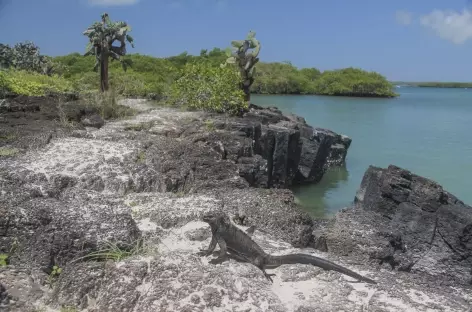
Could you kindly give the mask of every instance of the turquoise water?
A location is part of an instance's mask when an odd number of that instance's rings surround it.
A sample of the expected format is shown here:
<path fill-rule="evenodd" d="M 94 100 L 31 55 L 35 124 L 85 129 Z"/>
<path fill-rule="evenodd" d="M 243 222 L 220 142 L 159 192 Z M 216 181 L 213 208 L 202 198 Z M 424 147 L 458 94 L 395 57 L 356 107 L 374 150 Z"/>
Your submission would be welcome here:
<path fill-rule="evenodd" d="M 353 141 L 346 158 L 346 167 L 329 171 L 318 185 L 298 187 L 294 189 L 296 197 L 300 204 L 317 216 L 331 215 L 352 202 L 366 169 L 371 165 L 386 167 L 391 163 L 440 183 L 444 188 L 468 204 L 472 204 L 472 192 L 470 180 L 472 172 L 472 89 L 451 89 L 406 87 L 397 89 L 400 97 L 393 99 L 350 98 L 342 97 L 310 96 L 276 96 L 252 95 L 251 102 L 263 106 L 276 106 L 284 112 L 291 112 L 303 116 L 309 124 L 318 127 L 328 128 L 338 133 L 348 135 Z"/>

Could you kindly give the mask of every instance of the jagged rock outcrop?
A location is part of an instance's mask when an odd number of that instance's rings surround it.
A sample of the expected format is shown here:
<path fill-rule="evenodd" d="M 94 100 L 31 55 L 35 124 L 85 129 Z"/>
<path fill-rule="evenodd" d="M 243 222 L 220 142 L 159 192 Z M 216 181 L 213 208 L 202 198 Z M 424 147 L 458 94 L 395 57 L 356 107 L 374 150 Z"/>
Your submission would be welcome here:
<path fill-rule="evenodd" d="M 323 229 L 315 230 L 315 237 L 324 242 L 324 249 L 337 254 L 354 256 L 360 259 L 401 271 L 431 275 L 431 279 L 440 279 L 443 285 L 452 285 L 457 284 L 472 285 L 472 207 L 466 205 L 435 182 L 390 164 L 386 169 L 371 166 L 367 169 L 355 199 L 355 206 L 345 209 L 338 213 L 332 223 Z"/>
<path fill-rule="evenodd" d="M 253 186 L 286 187 L 296 184 L 315 183 L 320 181 L 326 169 L 330 167 L 343 165 L 352 139 L 326 129 L 315 128 L 307 124 L 304 118 L 294 115 L 285 115 L 278 109 L 274 107 L 264 108 L 252 104 L 249 111 L 237 120 L 232 119 L 218 123 L 219 129 L 224 128 L 253 140 L 252 149 L 253 154 L 263 156 L 248 160 L 246 154 L 240 161 L 242 174 Z M 266 170 L 266 175 L 261 174 L 261 168 Z M 223 139 L 223 146 L 228 145 Z"/>

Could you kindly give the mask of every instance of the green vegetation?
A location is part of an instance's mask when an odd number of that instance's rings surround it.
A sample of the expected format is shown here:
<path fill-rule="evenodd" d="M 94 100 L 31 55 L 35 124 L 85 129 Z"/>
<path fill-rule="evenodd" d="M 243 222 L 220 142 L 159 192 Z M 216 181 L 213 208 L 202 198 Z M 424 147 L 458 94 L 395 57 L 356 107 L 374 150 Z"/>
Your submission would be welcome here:
<path fill-rule="evenodd" d="M 9 255 L 7 254 L 0 253 L 0 267 L 4 267 L 8 265 L 8 261 Z"/>
<path fill-rule="evenodd" d="M 204 62 L 186 64 L 182 71 L 182 75 L 174 81 L 171 86 L 168 101 L 172 104 L 181 106 L 185 106 L 192 109 L 200 109 L 217 112 L 226 112 L 232 114 L 237 114 L 247 108 L 248 104 L 244 99 L 244 93 L 239 87 L 240 77 L 236 71 L 228 67 L 213 67 Z"/>
<path fill-rule="evenodd" d="M 182 53 L 176 56 L 165 58 L 159 58 L 138 54 L 127 55 L 133 65 L 124 74 L 119 66 L 110 64 L 110 83 L 119 95 L 145 97 L 168 96 L 171 90 L 170 86 L 183 75 L 183 71 L 191 65 L 199 65 L 201 69 L 205 68 L 206 71 L 215 70 L 228 58 L 225 50 L 216 47 L 212 50 L 202 50 L 198 56 Z M 328 80 L 332 79 L 332 72 L 340 72 L 337 77 L 341 83 L 336 84 L 336 80 L 332 81 L 333 89 L 346 83 L 343 74 L 349 79 L 356 79 L 358 85 L 380 85 L 383 89 L 377 91 L 377 96 L 387 97 L 392 96 L 394 88 L 384 77 L 374 72 L 368 72 L 357 69 L 357 76 L 349 75 L 349 71 L 344 70 L 320 72 L 317 68 L 305 68 L 299 69 L 288 62 L 280 63 L 274 62 L 270 63 L 258 62 L 257 70 L 249 92 L 255 94 L 308 94 L 331 95 L 357 95 L 362 96 L 362 94 L 356 94 L 354 89 L 350 94 L 331 94 L 326 88 L 316 87 L 316 81 L 321 78 L 329 76 Z M 93 59 L 81 56 L 76 53 L 54 58 L 55 62 L 64 64 L 66 71 L 63 77 L 72 81 L 76 89 L 84 90 L 94 88 L 99 82 L 99 77 L 90 70 L 93 66 Z"/>
<path fill-rule="evenodd" d="M 124 73 L 119 62 L 110 63 L 109 69 L 110 87 L 119 95 L 125 97 L 136 97 L 159 98 L 163 96 L 176 96 L 175 89 L 177 80 L 181 78 L 181 83 L 187 79 L 197 70 L 202 70 L 201 77 L 217 72 L 219 76 L 225 76 L 231 67 L 220 68 L 220 64 L 226 62 L 227 56 L 224 50 L 216 48 L 210 51 L 202 50 L 198 56 L 182 53 L 176 56 L 165 58 L 159 58 L 138 54 L 130 54 L 127 58 L 133 66 Z M 378 96 L 388 97 L 393 95 L 393 86 L 382 76 L 374 72 L 368 72 L 357 69 L 349 69 L 321 72 L 315 68 L 307 68 L 299 69 L 288 62 L 282 63 L 269 63 L 259 62 L 257 66 L 257 72 L 249 91 L 254 94 L 305 94 Z M 78 53 L 53 58 L 54 62 L 60 65 L 61 70 L 50 76 L 42 75 L 31 72 L 11 70 L 7 71 L 0 71 L 0 91 L 15 92 L 19 94 L 38 95 L 46 94 L 48 90 L 59 90 L 78 93 L 92 93 L 100 83 L 100 74 L 93 72 L 94 62 L 94 56 L 82 56 Z M 358 91 L 363 89 L 376 90 L 370 95 Z M 208 79 L 201 79 L 201 83 L 208 83 Z M 22 83 L 17 82 L 20 76 Z M 346 93 L 346 87 L 351 91 Z M 354 71 L 355 75 L 349 72 Z M 238 76 L 237 81 L 241 81 Z"/>
<path fill-rule="evenodd" d="M 17 135 L 12 133 L 6 133 L 4 134 L 0 133 L 0 141 L 12 141 L 16 139 L 17 137 Z"/>
<path fill-rule="evenodd" d="M 71 82 L 55 74 L 50 76 L 31 71 L 8 69 L 10 70 L 0 71 L 0 92 L 32 96 L 42 96 L 55 93 L 68 93 L 75 92 Z"/>
<path fill-rule="evenodd" d="M 137 163 L 145 163 L 146 161 L 146 152 L 144 151 L 140 151 L 137 156 Z"/>
<path fill-rule="evenodd" d="M 53 287 L 54 284 L 57 279 L 62 272 L 62 268 L 61 268 L 56 265 L 54 265 L 51 272 L 48 276 L 48 282 L 50 287 Z"/>
<path fill-rule="evenodd" d="M 134 48 L 133 39 L 127 32 L 131 31 L 130 26 L 125 22 L 112 22 L 106 12 L 101 17 L 101 22 L 94 22 L 83 34 L 89 38 L 89 42 L 85 56 L 90 55 L 95 56 L 96 60 L 94 71 L 97 71 L 98 67 L 100 67 L 100 87 L 102 92 L 109 90 L 108 72 L 109 58 L 120 61 L 120 62 L 125 72 L 129 64 L 129 60 L 121 58 L 126 54 L 126 41 L 128 41 Z M 114 41 L 119 41 L 121 45 L 119 47 L 113 46 Z"/>
<path fill-rule="evenodd" d="M 18 43 L 13 47 L 7 46 L 9 45 L 0 44 L 0 69 L 5 69 L 14 68 L 20 70 L 29 70 L 48 75 L 53 73 L 53 69 L 59 65 L 53 63 L 50 57 L 42 55 L 41 56 L 39 47 L 31 42 L 27 41 L 22 43 Z"/>
<path fill-rule="evenodd" d="M 396 85 L 401 85 L 415 87 L 422 87 L 443 88 L 472 88 L 472 82 L 391 82 Z"/>
<path fill-rule="evenodd" d="M 16 148 L 14 148 L 0 147 L 0 157 L 9 157 L 14 156 L 19 153 L 19 150 Z"/>
<path fill-rule="evenodd" d="M 131 115 L 132 111 L 117 104 L 117 97 L 145 97 L 159 100 L 163 103 L 191 109 L 196 109 L 233 114 L 239 114 L 247 109 L 251 93 L 262 94 L 311 94 L 349 96 L 388 97 L 398 96 L 393 92 L 393 85 L 378 73 L 352 68 L 321 72 L 315 68 L 306 68 L 300 69 L 287 62 L 262 63 L 258 58 L 261 45 L 251 30 L 245 40 L 231 41 L 233 50 L 216 48 L 212 50 L 201 50 L 199 55 L 190 55 L 186 52 L 171 57 L 161 58 L 138 54 L 126 55 L 126 41 L 134 48 L 133 39 L 128 33 L 131 29 L 125 22 L 112 22 L 106 12 L 101 17 L 101 21 L 93 23 L 83 34 L 88 37 L 89 42 L 85 56 L 77 53 L 52 58 L 39 54 L 39 48 L 30 42 L 16 44 L 13 48 L 0 44 L 0 96 L 15 95 L 41 96 L 73 93 L 90 105 L 97 107 L 104 118 L 113 118 Z M 112 46 L 115 41 L 119 42 L 121 46 Z M 96 91 L 99 85 L 101 92 Z"/>
<path fill-rule="evenodd" d="M 257 79 L 252 86 L 252 92 L 258 94 L 315 94 L 314 86 L 314 82 L 321 76 L 321 72 L 315 68 L 310 68 L 298 69 L 288 62 L 283 63 L 259 63 L 258 67 L 258 71 L 256 75 Z"/>
<path fill-rule="evenodd" d="M 392 91 L 392 86 L 384 77 L 377 73 L 373 72 L 369 73 L 359 69 L 351 68 L 329 71 L 324 72 L 319 78 L 314 81 L 314 90 L 316 94 L 351 96 L 376 97 L 382 96 L 389 97 L 393 97 L 397 95 Z"/>

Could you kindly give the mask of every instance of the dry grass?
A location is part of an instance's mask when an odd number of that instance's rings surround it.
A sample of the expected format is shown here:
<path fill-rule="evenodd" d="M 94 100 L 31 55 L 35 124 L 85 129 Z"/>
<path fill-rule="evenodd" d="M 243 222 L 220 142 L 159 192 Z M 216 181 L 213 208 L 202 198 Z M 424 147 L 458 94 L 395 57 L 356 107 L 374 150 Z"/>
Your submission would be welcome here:
<path fill-rule="evenodd" d="M 96 109 L 103 119 L 119 119 L 128 117 L 136 115 L 137 111 L 129 107 L 122 105 L 118 104 L 118 97 L 113 89 L 108 90 L 110 91 L 104 92 L 88 92 L 83 94 L 81 98 L 84 102 L 85 106 Z"/>

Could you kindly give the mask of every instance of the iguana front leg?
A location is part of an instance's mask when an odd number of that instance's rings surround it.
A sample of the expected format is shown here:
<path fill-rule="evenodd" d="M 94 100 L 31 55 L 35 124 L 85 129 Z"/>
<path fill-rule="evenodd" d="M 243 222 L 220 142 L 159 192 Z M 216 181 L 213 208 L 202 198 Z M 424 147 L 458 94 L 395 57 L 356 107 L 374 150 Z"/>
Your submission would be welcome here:
<path fill-rule="evenodd" d="M 212 234 L 212 238 L 209 246 L 208 249 L 200 249 L 200 252 L 198 254 L 202 256 L 207 256 L 211 254 L 214 250 L 216 248 L 217 242 L 218 241 L 214 234 L 213 236 Z"/>
<path fill-rule="evenodd" d="M 219 238 L 217 241 L 220 248 L 220 250 L 219 254 L 217 258 L 211 260 L 210 263 L 215 264 L 219 264 L 227 260 L 228 260 L 227 247 L 227 245 L 223 238 Z"/>

